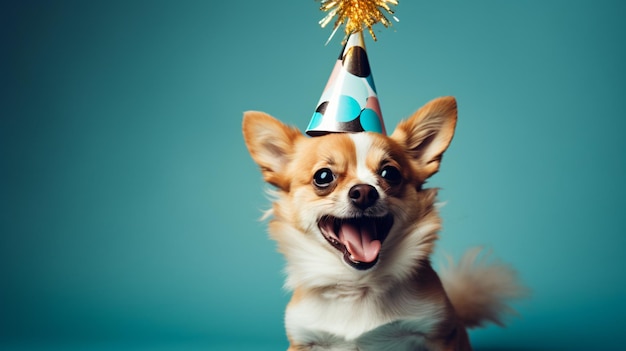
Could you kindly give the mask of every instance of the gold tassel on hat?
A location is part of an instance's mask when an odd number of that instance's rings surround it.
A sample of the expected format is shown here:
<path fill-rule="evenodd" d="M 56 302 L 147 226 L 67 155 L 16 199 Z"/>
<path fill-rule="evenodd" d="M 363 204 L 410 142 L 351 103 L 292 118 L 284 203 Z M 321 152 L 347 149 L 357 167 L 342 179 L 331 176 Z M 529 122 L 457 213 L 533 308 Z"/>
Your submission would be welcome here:
<path fill-rule="evenodd" d="M 398 6 L 398 0 L 321 0 L 321 5 L 320 10 L 329 12 L 319 23 L 324 28 L 336 16 L 337 16 L 331 37 L 340 26 L 345 24 L 345 33 L 347 38 L 352 33 L 361 31 L 366 27 L 374 40 L 377 40 L 372 28 L 375 23 L 380 23 L 387 27 L 392 23 L 385 17 L 383 10 L 392 15 L 395 21 L 399 20 L 394 16 L 394 12 L 390 5 Z"/>

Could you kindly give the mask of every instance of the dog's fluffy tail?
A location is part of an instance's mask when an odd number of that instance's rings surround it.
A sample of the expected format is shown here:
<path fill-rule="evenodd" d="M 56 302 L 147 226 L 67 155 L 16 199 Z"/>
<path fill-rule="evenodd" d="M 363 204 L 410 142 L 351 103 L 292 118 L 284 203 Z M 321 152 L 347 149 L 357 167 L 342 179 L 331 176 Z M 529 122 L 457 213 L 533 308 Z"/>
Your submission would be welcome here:
<path fill-rule="evenodd" d="M 516 313 L 507 303 L 512 299 L 523 297 L 529 293 L 527 289 L 518 283 L 516 273 L 510 268 L 503 264 L 486 262 L 486 255 L 481 256 L 482 248 L 475 248 L 470 250 L 465 254 L 457 265 L 448 256 L 449 266 L 441 270 L 440 276 L 445 290 L 459 317 L 466 327 L 479 327 L 490 321 L 503 327 L 503 315 Z"/>

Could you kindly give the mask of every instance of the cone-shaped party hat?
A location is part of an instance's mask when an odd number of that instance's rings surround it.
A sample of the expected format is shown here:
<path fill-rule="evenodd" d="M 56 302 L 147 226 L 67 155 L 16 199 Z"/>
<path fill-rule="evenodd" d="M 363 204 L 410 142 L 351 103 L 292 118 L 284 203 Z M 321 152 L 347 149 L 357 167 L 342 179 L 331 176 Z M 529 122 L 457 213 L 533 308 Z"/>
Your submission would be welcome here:
<path fill-rule="evenodd" d="M 384 123 L 364 43 L 363 32 L 359 31 L 349 35 L 346 45 L 342 50 L 305 133 L 311 136 L 318 136 L 334 132 L 357 132 L 368 131 L 386 134 Z"/>

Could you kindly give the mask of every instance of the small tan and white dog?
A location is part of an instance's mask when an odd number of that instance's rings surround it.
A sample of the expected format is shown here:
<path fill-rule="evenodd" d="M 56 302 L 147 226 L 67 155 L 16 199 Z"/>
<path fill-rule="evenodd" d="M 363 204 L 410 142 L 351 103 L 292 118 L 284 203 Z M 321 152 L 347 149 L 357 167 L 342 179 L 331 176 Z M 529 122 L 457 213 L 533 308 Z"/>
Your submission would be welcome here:
<path fill-rule="evenodd" d="M 317 350 L 360 351 L 471 350 L 466 328 L 479 326 L 488 321 L 500 324 L 503 312 L 510 311 L 505 302 L 523 292 L 510 268 L 500 265 L 489 265 L 477 260 L 478 250 L 470 251 L 456 267 L 450 267 L 439 277 L 431 267 L 430 257 L 442 223 L 435 205 L 437 189 L 424 188 L 425 180 L 438 171 L 443 154 L 452 139 L 457 119 L 457 108 L 455 98 L 443 97 L 430 102 L 408 119 L 400 123 L 390 137 L 375 133 L 334 133 L 310 138 L 262 112 L 246 112 L 243 121 L 244 138 L 252 158 L 260 166 L 264 179 L 276 188 L 269 230 L 286 259 L 286 287 L 294 291 L 286 310 L 285 323 L 291 351 Z"/>

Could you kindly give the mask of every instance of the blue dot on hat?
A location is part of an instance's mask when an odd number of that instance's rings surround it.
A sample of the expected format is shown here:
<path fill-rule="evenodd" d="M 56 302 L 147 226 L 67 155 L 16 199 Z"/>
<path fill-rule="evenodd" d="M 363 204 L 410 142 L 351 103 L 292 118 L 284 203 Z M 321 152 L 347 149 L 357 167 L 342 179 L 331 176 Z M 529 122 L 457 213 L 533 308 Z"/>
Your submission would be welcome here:
<path fill-rule="evenodd" d="M 360 118 L 361 124 L 364 130 L 372 132 L 382 133 L 382 128 L 381 123 L 379 117 L 375 111 L 366 107 L 361 113 Z"/>
<path fill-rule="evenodd" d="M 313 129 L 317 128 L 320 124 L 323 118 L 323 114 L 322 114 L 319 112 L 314 112 L 314 113 L 309 123 L 309 125 L 307 129 Z"/>
<path fill-rule="evenodd" d="M 377 92 L 373 79 L 373 76 L 371 74 L 365 78 L 371 88 L 376 94 Z"/>
<path fill-rule="evenodd" d="M 361 111 L 361 107 L 359 103 L 353 98 L 345 95 L 340 95 L 336 102 L 337 103 L 335 120 L 338 122 L 347 122 L 353 120 L 358 117 Z"/>

